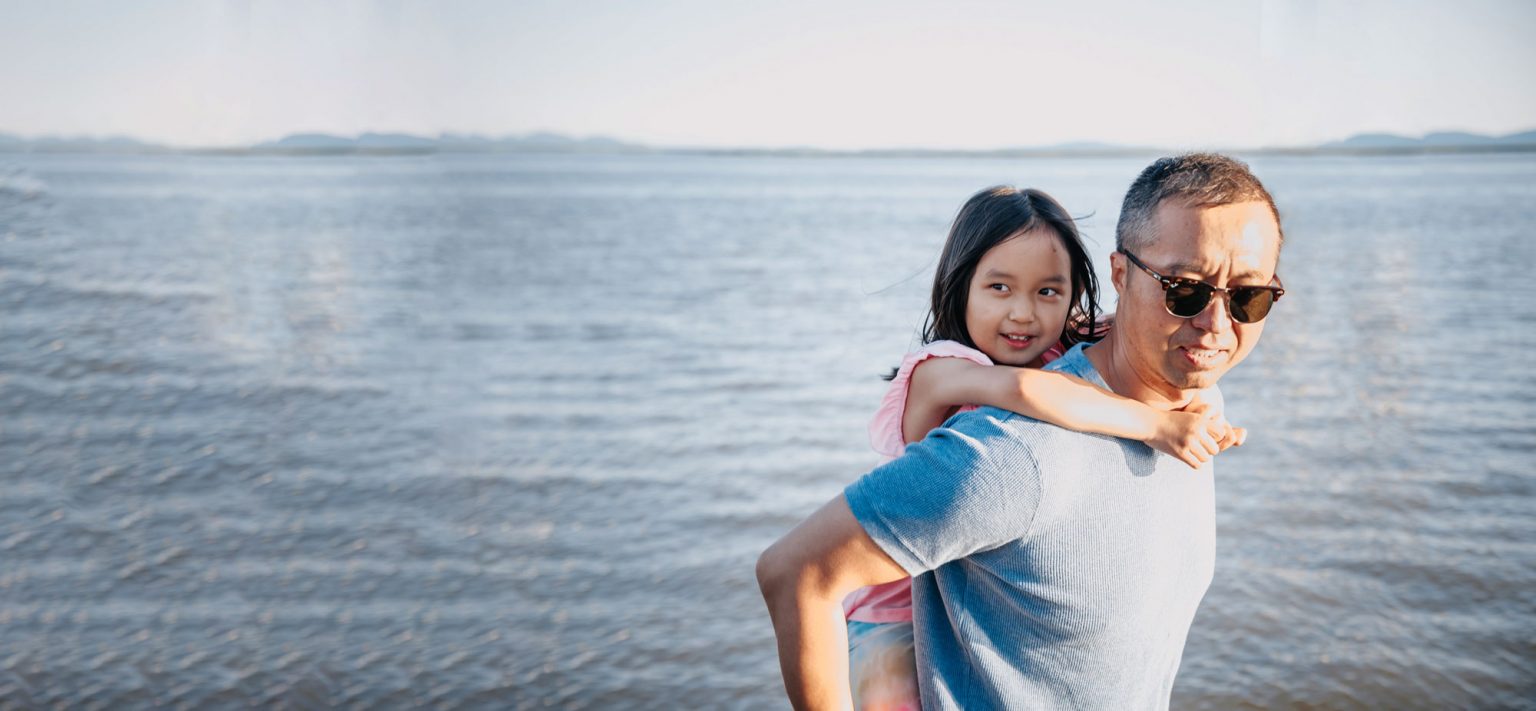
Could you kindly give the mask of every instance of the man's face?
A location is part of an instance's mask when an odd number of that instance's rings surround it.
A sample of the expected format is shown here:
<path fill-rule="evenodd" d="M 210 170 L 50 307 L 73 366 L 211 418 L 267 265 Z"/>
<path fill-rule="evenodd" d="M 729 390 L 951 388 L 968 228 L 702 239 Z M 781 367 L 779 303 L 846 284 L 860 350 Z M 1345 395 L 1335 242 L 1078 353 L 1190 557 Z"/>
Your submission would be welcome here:
<path fill-rule="evenodd" d="M 1188 319 L 1171 315 L 1165 307 L 1161 282 L 1129 262 L 1122 253 L 1112 255 L 1112 277 L 1119 296 L 1115 329 L 1122 334 L 1129 363 L 1142 383 L 1175 400 L 1216 383 L 1225 372 L 1243 360 L 1259 340 L 1265 321 L 1246 324 L 1232 320 L 1227 300 L 1218 292 L 1200 314 Z M 1199 280 L 1218 287 L 1271 284 L 1277 265 L 1280 242 L 1279 227 L 1265 202 L 1246 202 L 1208 208 L 1192 207 L 1166 200 L 1155 210 L 1148 244 L 1133 251 L 1147 266 L 1165 276 Z"/>

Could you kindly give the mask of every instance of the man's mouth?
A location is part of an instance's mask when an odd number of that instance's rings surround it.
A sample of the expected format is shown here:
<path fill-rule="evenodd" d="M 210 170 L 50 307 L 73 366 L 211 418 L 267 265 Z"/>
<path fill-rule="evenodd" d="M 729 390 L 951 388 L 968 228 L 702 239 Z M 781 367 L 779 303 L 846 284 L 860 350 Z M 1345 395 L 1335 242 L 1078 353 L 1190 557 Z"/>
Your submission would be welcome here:
<path fill-rule="evenodd" d="M 1227 354 L 1227 349 L 1204 348 L 1195 346 L 1183 346 L 1179 348 L 1189 363 L 1197 367 L 1211 367 Z"/>

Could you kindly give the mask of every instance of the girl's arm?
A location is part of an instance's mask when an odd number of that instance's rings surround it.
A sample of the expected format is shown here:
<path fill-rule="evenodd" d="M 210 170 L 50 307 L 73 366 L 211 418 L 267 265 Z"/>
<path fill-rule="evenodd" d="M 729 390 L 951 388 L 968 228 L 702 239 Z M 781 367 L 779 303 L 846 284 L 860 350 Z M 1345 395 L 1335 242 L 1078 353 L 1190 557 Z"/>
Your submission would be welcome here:
<path fill-rule="evenodd" d="M 1224 449 L 1241 442 L 1240 433 L 1225 422 L 1218 407 L 1208 401 L 1196 401 L 1195 406 L 1179 411 L 1161 411 L 1135 400 L 1116 395 L 1073 376 L 1055 372 L 1005 366 L 985 366 L 959 358 L 944 357 L 924 360 L 912 373 L 902 425 L 904 440 L 914 442 L 942 423 L 956 407 L 968 404 L 989 405 L 1043 420 L 1065 428 L 1142 441 L 1196 468 Z"/>

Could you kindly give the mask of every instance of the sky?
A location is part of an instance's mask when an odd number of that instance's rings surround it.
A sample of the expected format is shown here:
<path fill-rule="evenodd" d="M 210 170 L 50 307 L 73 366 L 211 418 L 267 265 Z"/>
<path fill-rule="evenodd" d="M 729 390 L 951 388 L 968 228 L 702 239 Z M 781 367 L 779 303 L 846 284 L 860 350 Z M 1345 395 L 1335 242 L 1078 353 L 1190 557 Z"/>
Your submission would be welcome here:
<path fill-rule="evenodd" d="M 24 135 L 124 135 L 180 147 L 246 145 L 304 131 L 353 135 L 363 132 L 601 135 L 659 146 L 989 149 L 1092 141 L 1174 148 L 1235 148 L 1313 144 L 1367 131 L 1417 135 L 1442 129 L 1497 134 L 1536 129 L 1536 4 L 1527 0 L 1377 1 L 1330 2 L 1265 0 L 1063 3 L 1005 2 L 628 0 L 254 2 L 250 0 L 0 1 L 0 132 Z"/>

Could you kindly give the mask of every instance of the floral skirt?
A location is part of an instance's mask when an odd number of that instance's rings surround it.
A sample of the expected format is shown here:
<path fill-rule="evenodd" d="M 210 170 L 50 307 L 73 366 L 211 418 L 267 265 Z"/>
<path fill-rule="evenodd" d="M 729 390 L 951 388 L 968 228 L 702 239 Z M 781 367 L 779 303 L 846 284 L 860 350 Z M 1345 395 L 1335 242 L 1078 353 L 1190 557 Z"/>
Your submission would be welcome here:
<path fill-rule="evenodd" d="M 848 621 L 848 636 L 850 651 L 850 683 L 855 709 L 859 711 L 920 711 L 920 698 L 916 678 L 915 653 L 912 622 L 876 623 Z"/>

